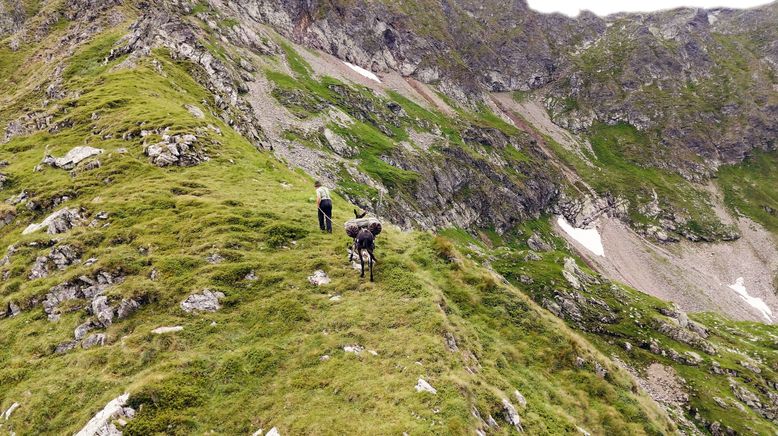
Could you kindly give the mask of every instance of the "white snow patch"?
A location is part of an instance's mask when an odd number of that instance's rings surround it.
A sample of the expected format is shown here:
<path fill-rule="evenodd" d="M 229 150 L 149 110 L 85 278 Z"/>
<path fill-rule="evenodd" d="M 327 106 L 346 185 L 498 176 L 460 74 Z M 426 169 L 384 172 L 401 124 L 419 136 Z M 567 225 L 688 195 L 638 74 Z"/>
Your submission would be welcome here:
<path fill-rule="evenodd" d="M 374 81 L 381 83 L 381 82 L 377 75 L 372 72 L 361 67 L 345 61 L 343 61 L 344 64 L 362 76 Z"/>
<path fill-rule="evenodd" d="M 735 283 L 729 286 L 732 289 L 739 294 L 741 298 L 753 307 L 760 311 L 765 318 L 770 322 L 772 322 L 772 311 L 768 305 L 760 298 L 750 296 L 747 291 L 746 287 L 744 285 L 744 277 L 740 277 L 736 279 Z"/>
<path fill-rule="evenodd" d="M 605 257 L 605 255 L 600 234 L 596 228 L 588 229 L 575 228 L 567 221 L 565 217 L 560 215 L 557 221 L 562 230 L 590 251 L 596 255 Z"/>

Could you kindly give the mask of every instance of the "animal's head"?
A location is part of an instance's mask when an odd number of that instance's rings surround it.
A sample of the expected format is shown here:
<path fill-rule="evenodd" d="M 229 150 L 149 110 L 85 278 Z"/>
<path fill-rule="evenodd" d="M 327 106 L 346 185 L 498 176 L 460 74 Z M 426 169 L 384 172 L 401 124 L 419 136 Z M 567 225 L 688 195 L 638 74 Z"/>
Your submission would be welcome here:
<path fill-rule="evenodd" d="M 353 211 L 355 215 L 355 218 L 359 219 L 364 217 L 367 213 L 367 211 L 362 212 L 361 215 L 355 208 Z"/>

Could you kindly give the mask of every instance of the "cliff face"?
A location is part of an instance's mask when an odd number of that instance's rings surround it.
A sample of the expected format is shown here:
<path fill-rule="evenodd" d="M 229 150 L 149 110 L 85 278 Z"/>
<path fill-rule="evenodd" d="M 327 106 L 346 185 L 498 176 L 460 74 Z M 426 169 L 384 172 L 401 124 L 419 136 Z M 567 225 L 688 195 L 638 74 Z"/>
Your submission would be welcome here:
<path fill-rule="evenodd" d="M 655 145 L 648 152 L 646 164 L 670 167 L 692 180 L 710 174 L 720 164 L 740 161 L 755 149 L 772 150 L 776 131 L 776 63 L 775 4 L 747 11 L 683 9 L 652 14 L 630 15 L 624 14 L 601 18 L 589 14 L 573 19 L 557 15 L 543 15 L 530 10 L 524 2 L 472 2 L 464 0 L 430 1 L 418 2 L 340 1 L 314 2 L 236 2 L 234 6 L 251 17 L 274 27 L 288 37 L 375 71 L 393 70 L 427 83 L 436 83 L 442 91 L 460 99 L 477 98 L 485 91 L 534 91 L 546 97 L 546 104 L 557 123 L 574 131 L 586 131 L 595 123 L 628 123 L 651 135 Z"/>

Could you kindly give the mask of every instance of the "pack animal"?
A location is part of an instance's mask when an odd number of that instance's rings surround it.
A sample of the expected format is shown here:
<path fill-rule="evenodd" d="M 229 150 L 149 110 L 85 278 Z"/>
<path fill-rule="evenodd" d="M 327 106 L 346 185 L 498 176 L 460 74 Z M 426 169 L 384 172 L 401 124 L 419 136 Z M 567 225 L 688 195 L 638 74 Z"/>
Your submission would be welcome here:
<path fill-rule="evenodd" d="M 375 243 L 375 236 L 368 228 L 361 228 L 354 240 L 352 249 L 350 252 L 349 263 L 355 254 L 359 257 L 361 268 L 361 277 L 365 277 L 365 253 L 367 254 L 370 277 L 370 282 L 374 281 L 373 272 L 373 264 L 377 261 L 374 255 Z M 354 210 L 355 216 L 358 219 L 364 217 L 366 213 L 359 214 L 356 210 Z"/>

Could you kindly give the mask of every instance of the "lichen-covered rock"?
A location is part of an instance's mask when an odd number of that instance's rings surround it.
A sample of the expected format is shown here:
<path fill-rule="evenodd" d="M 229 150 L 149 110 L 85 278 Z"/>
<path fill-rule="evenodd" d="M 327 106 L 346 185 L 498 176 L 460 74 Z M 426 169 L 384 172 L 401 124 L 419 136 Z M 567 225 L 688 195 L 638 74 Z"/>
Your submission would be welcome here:
<path fill-rule="evenodd" d="M 119 282 L 124 278 L 120 275 L 115 275 L 105 271 L 100 271 L 92 277 L 82 276 L 72 280 L 53 287 L 46 295 L 42 303 L 43 308 L 50 321 L 57 321 L 60 315 L 59 310 L 59 305 L 66 301 L 81 299 L 88 300 L 90 306 L 93 298 L 101 294 L 111 286 Z"/>
<path fill-rule="evenodd" d="M 115 314 L 117 319 L 121 320 L 126 318 L 130 316 L 134 312 L 140 308 L 142 304 L 141 302 L 135 299 L 122 299 L 117 308 Z"/>
<path fill-rule="evenodd" d="M 425 380 L 421 378 L 419 378 L 415 387 L 416 391 L 419 392 L 427 392 L 432 394 L 436 394 L 437 390 Z"/>
<path fill-rule="evenodd" d="M 505 419 L 510 425 L 514 426 L 515 429 L 520 432 L 524 432 L 521 423 L 521 419 L 519 414 L 515 407 L 512 405 L 508 399 L 503 399 L 502 403 Z"/>
<path fill-rule="evenodd" d="M 105 345 L 106 338 L 105 334 L 97 333 L 98 334 L 93 334 L 88 337 L 82 341 L 81 346 L 83 349 L 87 349 L 92 348 L 97 346 L 101 346 Z"/>
<path fill-rule="evenodd" d="M 104 327 L 108 327 L 113 323 L 114 315 L 114 310 L 109 306 L 108 301 L 108 297 L 101 295 L 96 297 L 92 300 L 91 309 L 91 313 L 96 317 L 100 324 Z"/>
<path fill-rule="evenodd" d="M 214 292 L 208 289 L 206 289 L 200 293 L 196 293 L 191 295 L 180 304 L 181 309 L 188 313 L 197 312 L 215 312 L 221 308 L 219 301 L 226 296 L 221 292 Z"/>
<path fill-rule="evenodd" d="M 25 235 L 44 229 L 50 234 L 56 234 L 63 233 L 83 223 L 83 216 L 81 211 L 76 208 L 63 208 L 53 213 L 44 219 L 41 223 L 31 224 L 23 230 L 22 234 Z"/>
<path fill-rule="evenodd" d="M 48 255 L 37 257 L 28 276 L 29 280 L 46 277 L 55 269 L 60 270 L 64 270 L 69 266 L 78 261 L 80 256 L 80 251 L 72 245 L 66 244 L 52 249 Z"/>
<path fill-rule="evenodd" d="M 112 400 L 101 410 L 90 419 L 90 421 L 74 436 L 121 436 L 122 432 L 116 427 L 115 422 L 125 419 L 132 419 L 135 415 L 135 410 L 130 407 L 125 407 L 130 396 L 127 392 Z"/>
<path fill-rule="evenodd" d="M 46 156 L 41 163 L 57 168 L 68 170 L 75 168 L 80 162 L 93 156 L 103 153 L 103 150 L 98 148 L 87 146 L 78 146 L 70 150 L 65 156 L 57 158 L 58 157 Z"/>
<path fill-rule="evenodd" d="M 308 278 L 309 283 L 316 286 L 322 286 L 330 283 L 332 281 L 327 274 L 322 270 L 317 270 L 310 276 Z"/>
<path fill-rule="evenodd" d="M 145 152 L 153 164 L 160 167 L 175 165 L 176 166 L 193 166 L 209 160 L 208 155 L 197 145 L 198 139 L 195 135 L 188 134 L 182 135 L 163 135 L 162 141 L 146 146 Z"/>

